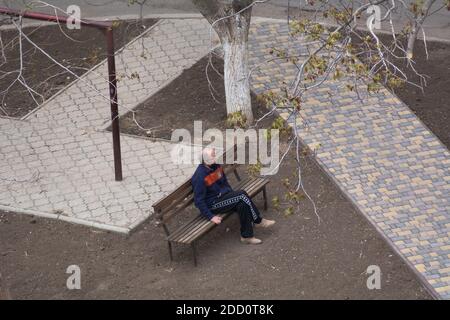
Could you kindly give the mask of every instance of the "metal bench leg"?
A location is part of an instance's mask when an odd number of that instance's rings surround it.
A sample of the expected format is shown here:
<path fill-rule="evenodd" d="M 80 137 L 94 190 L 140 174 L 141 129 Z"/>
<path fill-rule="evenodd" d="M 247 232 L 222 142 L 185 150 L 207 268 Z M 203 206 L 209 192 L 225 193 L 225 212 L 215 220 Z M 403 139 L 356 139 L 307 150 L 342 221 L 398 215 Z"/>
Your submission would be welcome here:
<path fill-rule="evenodd" d="M 194 264 L 195 268 L 197 265 L 197 255 L 195 242 L 194 241 L 191 245 L 192 250 L 193 254 Z"/>
<path fill-rule="evenodd" d="M 172 245 L 170 241 L 168 241 L 168 245 L 170 260 L 172 263 L 173 259 Z"/>
<path fill-rule="evenodd" d="M 264 186 L 263 189 L 264 206 L 264 210 L 267 210 L 268 208 L 267 195 L 266 190 L 266 186 Z"/>

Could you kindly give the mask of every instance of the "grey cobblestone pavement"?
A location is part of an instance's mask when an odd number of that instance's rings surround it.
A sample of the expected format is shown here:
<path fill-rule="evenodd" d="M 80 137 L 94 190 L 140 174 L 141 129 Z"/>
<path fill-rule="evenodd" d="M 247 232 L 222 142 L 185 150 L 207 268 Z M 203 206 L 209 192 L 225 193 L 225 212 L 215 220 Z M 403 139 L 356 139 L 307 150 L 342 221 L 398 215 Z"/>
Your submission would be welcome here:
<path fill-rule="evenodd" d="M 106 63 L 102 63 L 22 120 L 0 118 L 0 180 L 0 208 L 66 220 L 126 233 L 150 215 L 151 204 L 173 189 L 174 185 L 179 184 L 193 172 L 193 166 L 172 164 L 170 156 L 171 144 L 167 142 L 157 142 L 121 135 L 123 173 L 124 179 L 121 183 L 114 180 L 111 133 L 100 130 L 109 124 L 110 114 Z M 118 94 L 121 113 L 127 112 L 192 65 L 209 51 L 210 39 L 208 23 L 199 19 L 161 20 L 140 39 L 129 44 L 117 57 Z M 136 72 L 140 77 L 132 77 Z"/>
<path fill-rule="evenodd" d="M 379 93 L 359 99 L 356 93 L 346 88 L 346 81 L 330 81 L 308 92 L 303 101 L 303 118 L 308 121 L 307 126 L 302 118 L 288 119 L 289 114 L 280 114 L 293 125 L 298 125 L 301 140 L 316 152 L 318 161 L 343 190 L 369 219 L 391 242 L 400 254 L 417 269 L 441 297 L 450 299 L 450 152 L 398 98 L 385 89 Z M 259 93 L 280 88 L 283 81 L 289 83 L 294 77 L 296 69 L 293 64 L 280 61 L 262 63 L 271 56 L 267 53 L 271 47 L 300 50 L 302 44 L 288 44 L 288 31 L 286 22 L 260 22 L 257 28 L 252 28 L 250 37 L 251 65 L 260 67 L 254 71 L 252 79 L 255 93 Z M 358 92 L 365 92 L 365 85 L 361 84 Z"/>

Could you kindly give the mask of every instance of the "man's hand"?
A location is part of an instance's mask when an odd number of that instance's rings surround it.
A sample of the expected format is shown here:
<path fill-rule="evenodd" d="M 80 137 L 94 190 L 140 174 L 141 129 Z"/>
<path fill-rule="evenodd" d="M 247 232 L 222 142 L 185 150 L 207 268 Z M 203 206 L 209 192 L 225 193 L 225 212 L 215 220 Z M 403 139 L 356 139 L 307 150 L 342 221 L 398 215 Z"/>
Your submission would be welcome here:
<path fill-rule="evenodd" d="M 211 218 L 211 221 L 216 224 L 220 224 L 222 222 L 222 218 L 218 216 L 213 216 L 215 217 Z"/>

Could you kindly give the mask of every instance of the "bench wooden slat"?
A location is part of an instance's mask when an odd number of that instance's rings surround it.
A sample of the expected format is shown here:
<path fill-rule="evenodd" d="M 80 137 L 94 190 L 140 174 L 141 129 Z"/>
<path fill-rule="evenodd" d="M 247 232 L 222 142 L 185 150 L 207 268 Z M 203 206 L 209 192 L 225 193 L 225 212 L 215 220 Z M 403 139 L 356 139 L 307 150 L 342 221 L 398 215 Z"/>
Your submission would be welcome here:
<path fill-rule="evenodd" d="M 182 233 L 186 232 L 192 225 L 199 222 L 203 217 L 200 215 L 197 216 L 184 225 L 183 225 L 171 233 L 169 237 L 167 238 L 175 238 L 179 237 Z"/>
<path fill-rule="evenodd" d="M 259 179 L 253 179 L 249 180 L 247 184 L 242 187 L 241 189 L 245 191 L 250 195 L 251 191 L 252 193 L 253 187 L 256 183 L 257 185 L 257 180 Z"/>
<path fill-rule="evenodd" d="M 215 227 L 215 224 L 210 221 L 206 221 L 205 223 L 200 226 L 193 232 L 184 236 L 184 237 L 179 240 L 179 243 L 182 243 L 189 244 L 196 240 L 197 238 L 211 230 L 211 229 Z"/>
<path fill-rule="evenodd" d="M 200 224 L 197 228 L 192 231 L 194 232 L 184 235 L 179 241 L 180 243 L 184 243 L 189 244 L 201 236 L 208 232 L 208 231 L 216 226 L 213 222 L 210 221 L 205 219 L 204 223 Z M 232 214 L 231 213 L 231 212 L 227 212 L 229 213 L 223 213 L 217 215 L 223 218 L 224 219 Z"/>
<path fill-rule="evenodd" d="M 262 190 L 260 189 L 270 181 L 266 179 L 258 179 L 251 184 L 251 185 L 246 188 L 246 191 L 250 197 L 252 197 L 258 193 L 258 192 Z"/>
<path fill-rule="evenodd" d="M 180 205 L 180 203 L 184 202 L 186 198 L 188 198 L 192 193 L 192 189 L 187 189 L 182 192 L 180 192 L 179 197 L 179 198 L 174 200 L 172 203 L 167 206 L 163 208 L 159 209 L 159 215 L 163 215 L 168 212 Z"/>
<path fill-rule="evenodd" d="M 237 185 L 234 189 L 237 190 L 246 190 L 247 186 L 253 181 L 250 179 L 243 181 Z"/>
<path fill-rule="evenodd" d="M 204 229 L 210 227 L 210 228 L 214 227 L 214 223 L 210 221 L 205 218 L 203 218 L 195 227 L 191 229 L 191 231 L 182 235 L 178 238 L 177 242 L 184 243 L 191 243 L 186 240 L 189 238 L 194 234 L 196 234 L 203 230 Z"/>
<path fill-rule="evenodd" d="M 187 227 L 180 231 L 175 233 L 174 231 L 173 236 L 173 237 L 177 239 L 179 239 L 186 235 L 191 233 L 197 228 L 201 225 L 205 223 L 205 222 L 209 222 L 206 218 L 201 215 L 198 215 L 196 219 L 194 219 L 190 222 L 187 225 Z M 171 236 L 169 237 L 172 237 L 172 233 Z"/>
<path fill-rule="evenodd" d="M 198 234 L 201 235 L 203 230 L 205 230 L 205 228 L 211 228 L 215 226 L 215 224 L 206 218 L 202 216 L 201 217 L 202 219 L 198 221 L 196 225 L 192 228 L 191 228 L 189 232 L 185 232 L 177 237 L 178 238 L 177 242 L 188 243 L 192 242 L 191 241 L 187 241 L 193 236 Z M 230 213 L 220 213 L 222 214 L 218 214 L 218 216 L 225 217 L 225 216 Z M 195 237 L 193 240 L 197 239 Z"/>
<path fill-rule="evenodd" d="M 176 192 L 172 192 L 155 203 L 151 206 L 155 209 L 155 212 L 159 212 L 176 200 L 180 198 L 180 192 L 187 191 L 191 189 L 192 187 L 191 183 L 191 179 L 188 179 L 176 189 Z"/>
<path fill-rule="evenodd" d="M 254 178 L 246 181 L 240 186 L 235 189 L 238 189 L 246 191 L 249 196 L 252 197 L 255 195 L 255 191 L 259 190 L 257 188 L 257 187 L 262 186 L 268 183 L 268 180 L 263 178 Z"/>
<path fill-rule="evenodd" d="M 191 194 L 183 200 L 183 202 L 178 206 L 174 208 L 169 212 L 162 212 L 164 213 L 160 216 L 160 220 L 164 223 L 165 223 L 171 219 L 174 216 L 183 210 L 194 202 L 194 199 L 193 194 Z"/>
<path fill-rule="evenodd" d="M 181 242 L 182 239 L 186 236 L 193 233 L 197 229 L 204 225 L 209 223 L 214 224 L 206 218 L 201 215 L 198 215 L 195 219 L 191 220 L 186 226 L 188 227 L 184 228 L 180 228 L 180 229 L 173 232 L 169 237 L 169 238 L 175 240 L 173 241 Z"/>

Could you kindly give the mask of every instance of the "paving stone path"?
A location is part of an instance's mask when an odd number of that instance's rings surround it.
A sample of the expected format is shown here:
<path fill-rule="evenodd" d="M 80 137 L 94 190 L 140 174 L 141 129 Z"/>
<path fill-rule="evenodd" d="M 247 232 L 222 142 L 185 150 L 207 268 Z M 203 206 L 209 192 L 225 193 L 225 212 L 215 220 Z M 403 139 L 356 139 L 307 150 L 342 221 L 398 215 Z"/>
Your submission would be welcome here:
<path fill-rule="evenodd" d="M 170 157 L 172 146 L 169 142 L 156 142 L 122 135 L 121 140 L 124 181 L 118 182 L 114 181 L 111 133 L 101 130 L 110 124 L 110 108 L 108 99 L 107 64 L 102 63 L 27 117 L 24 121 L 0 118 L 0 208 L 66 220 L 121 232 L 127 232 L 151 215 L 151 205 L 193 173 L 193 166 L 173 164 Z M 200 19 L 180 19 L 176 20 L 161 20 L 141 38 L 129 44 L 118 56 L 116 61 L 118 78 L 122 78 L 118 83 L 119 106 L 122 114 L 133 108 L 195 63 L 209 51 L 211 43 L 208 23 Z M 140 77 L 130 77 L 134 73 L 138 73 Z"/>
<path fill-rule="evenodd" d="M 326 81 L 323 86 L 308 93 L 303 104 L 303 113 L 309 123 L 306 127 L 301 118 L 297 120 L 301 139 L 309 146 L 317 151 L 317 159 L 339 186 L 406 260 L 419 272 L 441 297 L 450 299 L 450 197 L 450 153 L 400 100 L 386 90 L 360 101 L 353 92 L 346 90 L 344 82 Z M 124 182 L 114 182 L 111 133 L 100 130 L 108 125 L 109 105 L 97 90 L 107 97 L 106 67 L 103 63 L 49 101 L 23 121 L 0 118 L 0 208 L 53 217 L 126 233 L 149 216 L 151 204 L 171 190 L 193 172 L 194 167 L 175 165 L 170 161 L 171 144 L 164 142 L 155 142 L 122 135 L 122 153 L 124 169 Z M 118 84 L 121 114 L 131 109 L 196 62 L 210 50 L 210 36 L 208 23 L 200 19 L 183 20 L 161 20 L 142 39 L 134 42 L 119 54 L 117 61 L 118 75 L 139 72 L 139 78 L 125 77 Z M 250 39 L 250 63 L 256 68 L 252 76 L 253 90 L 258 93 L 277 88 L 293 79 L 295 70 L 291 64 L 280 61 L 267 62 L 270 47 L 287 47 L 289 42 L 285 22 L 260 20 L 253 23 Z M 298 44 L 289 44 L 295 50 L 305 50 Z M 143 44 L 146 58 L 141 57 Z"/>
<path fill-rule="evenodd" d="M 303 99 L 303 117 L 309 122 L 306 126 L 302 118 L 288 119 L 288 114 L 281 115 L 299 128 L 299 134 L 304 143 L 317 152 L 317 159 L 322 166 L 374 225 L 433 287 L 442 298 L 450 299 L 450 152 L 422 122 L 395 96 L 386 90 L 360 100 L 356 93 L 348 90 L 345 81 L 329 81 L 309 92 Z M 257 28 L 252 28 L 250 37 L 251 65 L 260 67 L 254 71 L 252 79 L 254 90 L 258 93 L 279 88 L 283 85 L 281 81 L 291 82 L 297 69 L 291 64 L 283 61 L 263 62 L 272 56 L 267 53 L 271 47 L 284 48 L 292 52 L 305 49 L 298 43 L 288 43 L 289 36 L 286 22 L 267 21 L 259 23 Z M 359 92 L 365 92 L 365 84 L 360 84 Z"/>

